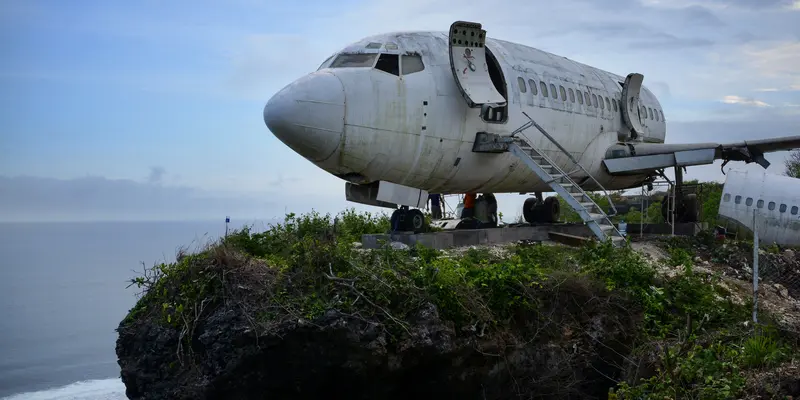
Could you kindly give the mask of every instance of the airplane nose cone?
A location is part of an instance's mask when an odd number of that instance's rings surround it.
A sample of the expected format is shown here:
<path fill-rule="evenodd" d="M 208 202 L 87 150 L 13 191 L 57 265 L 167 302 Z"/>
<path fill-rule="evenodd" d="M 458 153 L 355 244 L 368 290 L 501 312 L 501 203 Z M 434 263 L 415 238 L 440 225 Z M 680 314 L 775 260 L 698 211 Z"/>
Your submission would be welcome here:
<path fill-rule="evenodd" d="M 263 116 L 268 129 L 280 140 L 296 152 L 312 161 L 318 162 L 323 161 L 332 155 L 339 146 L 344 129 L 345 109 L 345 98 L 343 85 L 337 77 L 329 72 L 316 72 L 299 79 L 275 94 L 264 107 Z"/>

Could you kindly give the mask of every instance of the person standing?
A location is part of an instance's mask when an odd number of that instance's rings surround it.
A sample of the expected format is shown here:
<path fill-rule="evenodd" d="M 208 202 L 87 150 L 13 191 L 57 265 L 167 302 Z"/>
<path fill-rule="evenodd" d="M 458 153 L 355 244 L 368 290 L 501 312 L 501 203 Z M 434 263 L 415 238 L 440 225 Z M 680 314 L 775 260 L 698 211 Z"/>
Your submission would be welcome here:
<path fill-rule="evenodd" d="M 429 194 L 429 199 L 432 219 L 438 220 L 442 218 L 441 194 Z"/>

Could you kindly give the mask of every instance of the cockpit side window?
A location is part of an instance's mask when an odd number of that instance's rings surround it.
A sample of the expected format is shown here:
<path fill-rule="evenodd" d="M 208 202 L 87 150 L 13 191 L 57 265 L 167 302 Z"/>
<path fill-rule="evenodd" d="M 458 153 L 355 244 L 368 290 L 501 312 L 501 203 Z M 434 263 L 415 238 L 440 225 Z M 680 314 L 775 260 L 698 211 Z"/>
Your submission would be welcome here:
<path fill-rule="evenodd" d="M 366 67 L 372 67 L 377 56 L 375 53 L 342 53 L 344 54 L 339 54 L 330 66 L 330 68 Z"/>
<path fill-rule="evenodd" d="M 402 75 L 407 75 L 422 71 L 425 69 L 424 64 L 420 55 L 414 54 L 409 55 L 403 55 L 401 58 L 401 68 Z"/>
<path fill-rule="evenodd" d="M 400 76 L 399 63 L 399 56 L 396 54 L 381 54 L 375 66 L 376 69 L 395 75 Z"/>
<path fill-rule="evenodd" d="M 324 68 L 328 65 L 335 55 L 335 54 L 329 57 L 319 66 L 317 70 L 323 69 Z"/>

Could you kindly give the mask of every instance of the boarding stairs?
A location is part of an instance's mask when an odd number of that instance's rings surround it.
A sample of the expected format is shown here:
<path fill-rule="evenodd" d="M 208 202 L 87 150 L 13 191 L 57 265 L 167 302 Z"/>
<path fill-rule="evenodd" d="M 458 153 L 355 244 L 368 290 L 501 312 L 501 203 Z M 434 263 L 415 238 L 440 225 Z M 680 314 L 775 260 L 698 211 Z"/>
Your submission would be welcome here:
<path fill-rule="evenodd" d="M 615 226 L 603 209 L 564 171 L 542 151 L 530 145 L 531 141 L 527 137 L 523 140 L 515 136 L 531 127 L 535 127 L 573 161 L 576 167 L 584 171 L 604 194 L 608 200 L 611 211 L 611 216 L 616 215 L 616 210 L 609 195 L 602 185 L 594 179 L 589 172 L 584 169 L 577 160 L 527 114 L 522 112 L 530 120 L 508 136 L 502 136 L 485 133 L 479 133 L 472 151 L 485 152 L 496 152 L 509 151 L 520 159 L 541 179 L 546 183 L 576 211 L 584 222 L 601 242 L 611 239 L 613 246 L 622 246 L 627 243 L 625 238 Z"/>

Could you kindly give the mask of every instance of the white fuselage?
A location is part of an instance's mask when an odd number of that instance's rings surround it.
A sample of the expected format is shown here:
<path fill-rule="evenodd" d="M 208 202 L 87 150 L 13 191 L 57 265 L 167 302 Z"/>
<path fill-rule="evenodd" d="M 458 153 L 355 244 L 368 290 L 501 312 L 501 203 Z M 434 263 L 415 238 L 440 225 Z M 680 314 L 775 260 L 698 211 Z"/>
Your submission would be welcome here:
<path fill-rule="evenodd" d="M 766 244 L 776 243 L 782 245 L 800 245 L 800 179 L 758 172 L 730 170 L 727 175 L 719 208 L 719 215 L 722 220 L 737 226 L 746 228 L 746 231 L 753 232 L 754 220 L 758 230 L 760 242 Z"/>
<path fill-rule="evenodd" d="M 601 164 L 608 148 L 628 136 L 630 129 L 624 124 L 619 104 L 624 77 L 523 45 L 487 38 L 486 46 L 502 72 L 497 88 L 508 101 L 507 114 L 500 122 L 485 122 L 480 115 L 480 108 L 470 108 L 455 81 L 449 58 L 448 35 L 444 32 L 401 32 L 368 37 L 332 55 L 318 70 L 286 86 L 266 104 L 263 117 L 273 134 L 295 151 L 330 173 L 357 183 L 386 181 L 438 193 L 490 192 L 495 193 L 550 191 L 549 187 L 511 153 L 490 154 L 471 151 L 477 131 L 507 135 L 528 121 L 522 113 L 526 112 L 565 148 L 607 189 L 621 189 L 640 185 L 647 175 L 610 176 Z M 660 102 L 643 86 L 640 93 L 640 120 L 645 128 L 637 140 L 653 143 L 664 143 L 666 127 Z M 522 133 L 523 138 L 546 153 L 565 171 L 573 171 L 574 163 L 533 127 Z M 400 58 L 400 71 L 388 71 L 390 67 L 393 57 Z M 580 170 L 571 175 L 576 181 L 585 176 Z"/>

